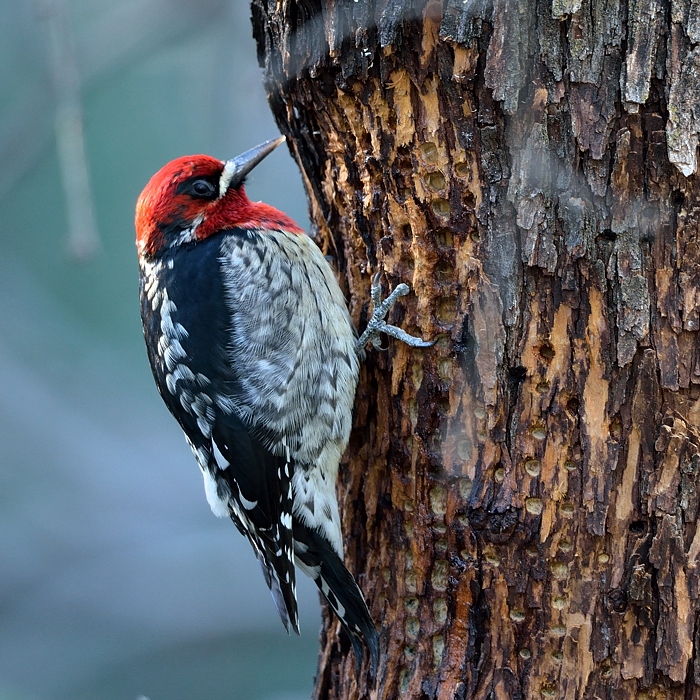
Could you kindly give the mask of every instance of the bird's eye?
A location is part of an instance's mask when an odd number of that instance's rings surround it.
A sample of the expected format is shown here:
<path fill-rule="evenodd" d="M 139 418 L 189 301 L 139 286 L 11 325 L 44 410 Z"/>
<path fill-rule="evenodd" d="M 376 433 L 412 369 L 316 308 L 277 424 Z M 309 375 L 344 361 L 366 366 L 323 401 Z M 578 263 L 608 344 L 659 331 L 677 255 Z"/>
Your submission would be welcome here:
<path fill-rule="evenodd" d="M 214 196 L 216 192 L 214 185 L 209 181 L 202 179 L 198 179 L 193 182 L 191 186 L 191 194 L 198 197 L 208 198 Z"/>

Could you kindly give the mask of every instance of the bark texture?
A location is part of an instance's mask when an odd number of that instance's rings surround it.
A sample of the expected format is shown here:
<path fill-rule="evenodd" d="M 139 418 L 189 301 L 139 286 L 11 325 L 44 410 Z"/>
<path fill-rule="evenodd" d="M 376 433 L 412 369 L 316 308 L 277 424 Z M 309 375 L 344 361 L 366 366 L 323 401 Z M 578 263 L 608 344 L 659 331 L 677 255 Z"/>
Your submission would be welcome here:
<path fill-rule="evenodd" d="M 425 0 L 252 0 L 254 33 L 273 111 L 297 158 L 308 190 L 312 222 L 321 245 L 335 259 L 358 326 L 366 319 L 371 273 L 382 267 L 390 284 L 409 282 L 415 293 L 394 311 L 393 322 L 438 343 L 426 352 L 389 342 L 388 353 L 369 352 L 357 398 L 355 428 L 339 483 L 348 566 L 357 575 L 381 632 L 382 654 L 376 690 L 354 674 L 354 660 L 333 619 L 326 618 L 315 698 L 567 698 L 700 698 L 698 473 L 700 468 L 700 179 L 696 173 L 700 119 L 700 2 L 696 0 Z"/>

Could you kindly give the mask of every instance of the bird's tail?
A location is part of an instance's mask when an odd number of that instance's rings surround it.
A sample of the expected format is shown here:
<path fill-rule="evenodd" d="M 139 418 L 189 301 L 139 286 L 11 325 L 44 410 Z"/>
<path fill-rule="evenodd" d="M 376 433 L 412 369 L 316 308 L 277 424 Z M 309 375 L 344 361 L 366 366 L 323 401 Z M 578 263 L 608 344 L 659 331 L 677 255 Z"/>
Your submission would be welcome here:
<path fill-rule="evenodd" d="M 282 579 L 279 569 L 286 568 L 283 560 L 280 566 L 275 566 L 271 560 L 269 553 L 263 554 L 260 550 L 255 549 L 257 557 L 260 563 L 263 575 L 283 624 L 288 633 L 292 630 L 298 635 L 300 633 L 296 595 L 296 585 L 293 566 L 288 568 L 284 573 L 289 580 Z"/>
<path fill-rule="evenodd" d="M 230 516 L 237 528 L 249 541 L 260 564 L 263 575 L 283 624 L 288 633 L 292 630 L 299 635 L 299 622 L 296 595 L 296 579 L 294 563 L 292 533 L 290 528 L 284 526 L 280 523 L 261 530 L 254 527 L 243 511 L 233 499 L 230 503 Z"/>
<path fill-rule="evenodd" d="M 362 639 L 366 645 L 369 653 L 372 677 L 376 677 L 379 653 L 379 642 L 378 635 L 361 590 L 355 580 L 331 545 L 316 532 L 295 522 L 294 529 L 295 551 L 297 563 L 302 570 L 313 579 L 321 592 L 339 619 L 351 642 L 356 660 L 356 669 L 359 674 L 364 652 Z"/>

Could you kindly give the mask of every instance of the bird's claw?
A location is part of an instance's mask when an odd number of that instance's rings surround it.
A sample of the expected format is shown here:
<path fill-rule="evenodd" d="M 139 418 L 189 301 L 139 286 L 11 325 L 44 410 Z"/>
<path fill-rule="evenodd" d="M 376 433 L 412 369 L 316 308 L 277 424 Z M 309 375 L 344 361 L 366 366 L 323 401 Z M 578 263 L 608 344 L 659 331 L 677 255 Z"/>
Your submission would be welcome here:
<path fill-rule="evenodd" d="M 369 341 L 374 348 L 381 351 L 387 349 L 381 347 L 380 334 L 384 333 L 401 341 L 412 347 L 423 348 L 431 347 L 434 343 L 409 334 L 400 328 L 387 324 L 384 320 L 389 311 L 399 297 L 407 295 L 410 290 L 407 284 L 401 283 L 389 294 L 385 300 L 381 301 L 381 286 L 380 282 L 381 272 L 377 272 L 373 279 L 371 289 L 371 297 L 373 305 L 373 312 L 365 330 L 356 343 L 356 350 L 360 355 Z"/>

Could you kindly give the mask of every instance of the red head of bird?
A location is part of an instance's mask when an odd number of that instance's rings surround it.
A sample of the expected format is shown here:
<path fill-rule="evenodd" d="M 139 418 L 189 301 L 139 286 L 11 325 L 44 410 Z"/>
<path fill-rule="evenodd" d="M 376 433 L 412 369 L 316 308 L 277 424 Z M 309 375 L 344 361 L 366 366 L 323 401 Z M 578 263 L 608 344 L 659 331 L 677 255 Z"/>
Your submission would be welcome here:
<path fill-rule="evenodd" d="M 250 201 L 245 193 L 243 185 L 246 176 L 257 164 L 286 139 L 280 137 L 264 143 L 228 161 L 222 161 L 206 155 L 184 156 L 169 162 L 152 177 L 138 198 L 135 217 L 136 239 L 139 255 L 147 257 L 155 256 L 165 249 L 186 243 L 196 243 L 224 230 L 240 227 L 258 229 L 282 229 L 292 232 L 300 232 L 298 226 L 284 214 L 263 203 Z"/>

